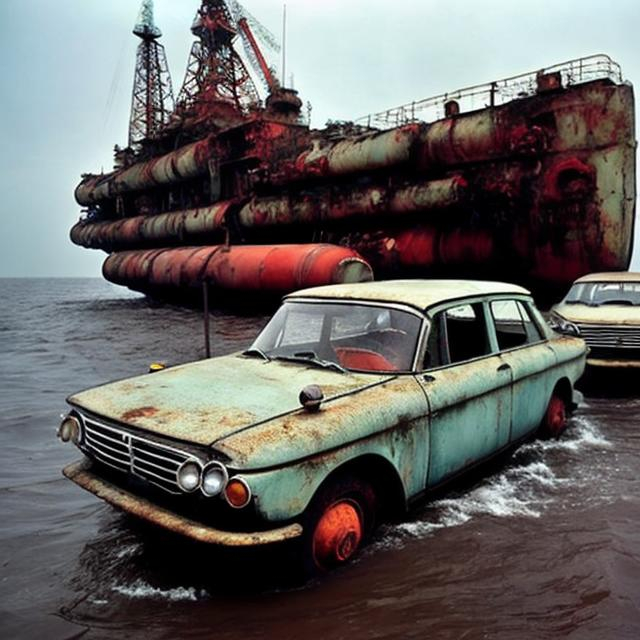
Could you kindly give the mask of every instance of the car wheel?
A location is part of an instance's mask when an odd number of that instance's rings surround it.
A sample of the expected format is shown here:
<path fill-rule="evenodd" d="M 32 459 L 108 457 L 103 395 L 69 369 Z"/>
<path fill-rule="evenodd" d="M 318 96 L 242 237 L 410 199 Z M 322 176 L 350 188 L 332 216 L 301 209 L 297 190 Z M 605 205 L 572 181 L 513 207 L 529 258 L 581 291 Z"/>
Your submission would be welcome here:
<path fill-rule="evenodd" d="M 568 411 L 567 404 L 562 397 L 554 393 L 550 400 L 540 427 L 540 433 L 543 438 L 558 438 L 566 430 L 568 418 Z"/>
<path fill-rule="evenodd" d="M 371 485 L 355 477 L 345 476 L 320 489 L 308 512 L 306 531 L 306 542 L 304 552 L 304 562 L 308 574 L 322 573 L 347 563 L 354 557 L 373 529 L 375 520 L 375 495 Z"/>

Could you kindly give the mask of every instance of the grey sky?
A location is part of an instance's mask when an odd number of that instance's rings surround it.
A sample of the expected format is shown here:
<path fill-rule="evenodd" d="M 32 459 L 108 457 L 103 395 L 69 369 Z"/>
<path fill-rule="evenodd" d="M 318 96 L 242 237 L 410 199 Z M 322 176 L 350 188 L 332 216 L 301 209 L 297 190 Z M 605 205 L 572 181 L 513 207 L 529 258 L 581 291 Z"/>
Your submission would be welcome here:
<path fill-rule="evenodd" d="M 80 213 L 72 194 L 82 172 L 111 170 L 113 144 L 126 142 L 136 42 L 131 32 L 140 4 L 140 0 L 0 0 L 1 115 L 0 214 L 3 224 L 0 245 L 0 276 L 99 276 L 104 253 L 77 248 L 68 241 L 68 230 Z M 319 127 L 328 119 L 349 119 L 449 90 L 513 75 L 589 54 L 606 52 L 621 64 L 625 77 L 640 87 L 640 48 L 637 43 L 640 6 L 636 0 L 619 0 L 608 3 L 582 0 L 522 2 L 443 0 L 288 0 L 287 83 L 291 74 L 303 100 L 313 103 L 312 124 Z M 181 85 L 192 37 L 189 28 L 199 0 L 156 0 L 156 21 L 161 28 L 176 92 Z M 278 0 L 244 0 L 244 7 L 280 37 L 283 4 Z M 636 251 L 633 268 L 640 269 L 640 251 Z"/>

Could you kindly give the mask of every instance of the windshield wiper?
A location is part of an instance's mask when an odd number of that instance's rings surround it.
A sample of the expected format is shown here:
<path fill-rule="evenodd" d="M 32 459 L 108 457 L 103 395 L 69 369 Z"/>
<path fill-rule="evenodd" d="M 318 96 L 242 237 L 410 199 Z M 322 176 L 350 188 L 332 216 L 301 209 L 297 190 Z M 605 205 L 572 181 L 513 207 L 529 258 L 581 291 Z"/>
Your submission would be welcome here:
<path fill-rule="evenodd" d="M 243 352 L 242 355 L 249 356 L 259 355 L 260 356 L 266 361 L 270 361 L 272 359 L 268 356 L 267 356 L 265 352 L 260 349 L 256 347 L 255 347 L 248 349 Z"/>
<path fill-rule="evenodd" d="M 287 355 L 275 356 L 275 359 L 285 361 L 302 362 L 316 365 L 322 368 L 331 369 L 344 373 L 348 371 L 337 363 L 331 361 L 321 360 L 314 351 L 305 351 L 303 352 L 297 352 L 292 355 Z"/>

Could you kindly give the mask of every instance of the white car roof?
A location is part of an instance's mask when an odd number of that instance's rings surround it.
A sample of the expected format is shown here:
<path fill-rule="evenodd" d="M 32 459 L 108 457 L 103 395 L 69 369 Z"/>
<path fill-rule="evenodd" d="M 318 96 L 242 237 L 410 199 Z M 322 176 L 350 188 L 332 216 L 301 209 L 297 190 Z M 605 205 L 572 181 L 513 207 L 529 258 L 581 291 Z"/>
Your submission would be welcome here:
<path fill-rule="evenodd" d="M 301 290 L 288 295 L 285 299 L 307 298 L 346 299 L 399 303 L 406 304 L 423 309 L 450 300 L 485 295 L 505 294 L 530 295 L 529 291 L 517 285 L 502 282 L 463 280 L 417 280 L 393 280 L 322 286 Z"/>
<path fill-rule="evenodd" d="M 597 282 L 640 282 L 640 272 L 618 271 L 620 272 L 605 272 L 589 274 L 577 279 L 574 284 L 576 283 Z"/>

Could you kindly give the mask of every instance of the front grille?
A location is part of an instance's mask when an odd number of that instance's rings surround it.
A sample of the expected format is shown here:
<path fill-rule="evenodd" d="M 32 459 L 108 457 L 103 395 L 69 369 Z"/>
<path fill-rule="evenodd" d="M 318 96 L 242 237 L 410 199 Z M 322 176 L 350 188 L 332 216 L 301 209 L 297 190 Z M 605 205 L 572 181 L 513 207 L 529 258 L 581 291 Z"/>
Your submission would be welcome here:
<path fill-rule="evenodd" d="M 627 351 L 631 350 L 640 349 L 640 326 L 608 325 L 578 324 L 581 336 L 590 348 L 618 349 Z"/>
<path fill-rule="evenodd" d="M 591 347 L 588 358 L 592 359 L 613 360 L 627 361 L 632 360 L 640 361 L 640 349 L 611 348 Z"/>
<path fill-rule="evenodd" d="M 191 457 L 185 452 L 132 434 L 119 428 L 107 425 L 94 419 L 83 416 L 84 432 L 84 449 L 98 461 L 121 471 L 130 473 L 151 483 L 172 494 L 182 494 L 177 482 L 177 472 L 182 463 Z"/>

